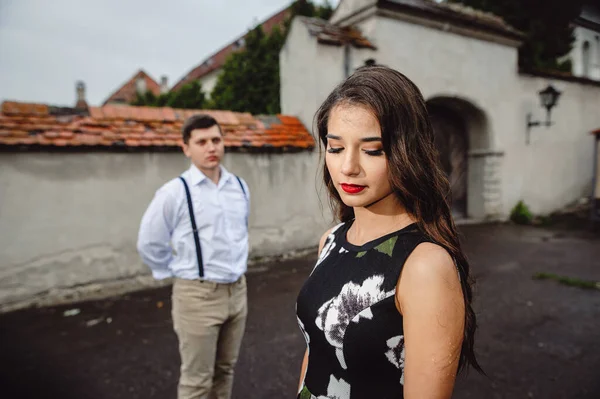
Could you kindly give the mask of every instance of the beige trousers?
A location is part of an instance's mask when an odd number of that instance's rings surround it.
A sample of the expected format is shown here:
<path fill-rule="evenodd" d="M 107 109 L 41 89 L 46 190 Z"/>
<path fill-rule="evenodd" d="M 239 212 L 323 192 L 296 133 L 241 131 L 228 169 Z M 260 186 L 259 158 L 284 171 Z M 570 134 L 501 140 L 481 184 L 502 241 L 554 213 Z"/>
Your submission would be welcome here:
<path fill-rule="evenodd" d="M 237 282 L 230 284 L 221 284 L 198 280 L 174 279 L 172 299 L 172 313 L 174 329 L 178 337 L 181 360 L 181 368 L 178 389 L 178 399 L 230 399 L 233 382 L 234 370 L 244 332 L 247 313 L 247 294 L 245 277 L 243 275 Z"/>

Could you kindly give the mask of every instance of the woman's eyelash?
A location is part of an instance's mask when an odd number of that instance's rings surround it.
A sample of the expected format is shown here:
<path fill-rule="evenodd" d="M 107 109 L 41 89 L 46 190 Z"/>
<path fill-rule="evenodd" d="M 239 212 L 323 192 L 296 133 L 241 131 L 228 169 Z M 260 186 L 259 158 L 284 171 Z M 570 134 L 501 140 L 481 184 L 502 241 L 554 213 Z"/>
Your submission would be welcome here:
<path fill-rule="evenodd" d="M 377 150 L 364 150 L 364 151 L 367 155 L 374 156 L 378 156 L 383 155 L 383 150 L 381 149 Z M 342 147 L 338 148 L 331 148 L 327 149 L 327 152 L 334 154 L 340 153 L 343 149 Z"/>

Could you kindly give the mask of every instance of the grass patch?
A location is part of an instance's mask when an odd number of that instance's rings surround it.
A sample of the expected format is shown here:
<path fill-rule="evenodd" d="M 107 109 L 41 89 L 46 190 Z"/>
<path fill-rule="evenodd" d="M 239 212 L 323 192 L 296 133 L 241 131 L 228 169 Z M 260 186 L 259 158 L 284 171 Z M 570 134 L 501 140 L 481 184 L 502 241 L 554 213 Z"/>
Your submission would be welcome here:
<path fill-rule="evenodd" d="M 553 280 L 565 285 L 570 286 L 586 289 L 593 289 L 600 290 L 600 282 L 570 277 L 566 276 L 562 276 L 551 273 L 545 273 L 541 272 L 533 275 L 533 279 L 540 280 Z"/>
<path fill-rule="evenodd" d="M 529 208 L 523 201 L 519 201 L 512 210 L 510 216 L 510 220 L 517 224 L 526 225 L 530 225 L 533 219 L 533 215 Z"/>

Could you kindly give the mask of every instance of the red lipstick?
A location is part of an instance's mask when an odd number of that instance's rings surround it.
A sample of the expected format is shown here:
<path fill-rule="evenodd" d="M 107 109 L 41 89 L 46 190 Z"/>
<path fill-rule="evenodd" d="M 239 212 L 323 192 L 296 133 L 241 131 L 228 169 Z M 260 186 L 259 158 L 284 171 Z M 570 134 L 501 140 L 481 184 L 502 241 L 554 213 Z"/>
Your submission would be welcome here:
<path fill-rule="evenodd" d="M 351 184 L 342 183 L 341 186 L 342 189 L 347 193 L 352 194 L 356 194 L 364 190 L 366 186 L 363 186 Z"/>

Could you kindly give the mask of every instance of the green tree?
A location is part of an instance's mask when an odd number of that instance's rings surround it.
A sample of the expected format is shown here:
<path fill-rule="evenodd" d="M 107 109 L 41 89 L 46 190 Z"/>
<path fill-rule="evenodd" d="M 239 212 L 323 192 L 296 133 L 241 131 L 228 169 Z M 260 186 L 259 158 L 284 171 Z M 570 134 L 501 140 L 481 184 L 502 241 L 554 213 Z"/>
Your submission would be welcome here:
<path fill-rule="evenodd" d="M 168 92 L 167 93 L 163 93 L 158 96 L 153 106 L 162 107 L 168 106 L 167 105 L 167 104 L 172 95 L 172 93 Z"/>
<path fill-rule="evenodd" d="M 325 0 L 324 4 L 323 5 L 318 7 L 314 16 L 325 20 L 329 20 L 333 14 L 334 10 L 329 1 Z"/>
<path fill-rule="evenodd" d="M 291 6 L 291 12 L 293 16 L 297 16 L 296 15 L 312 17 L 316 15 L 317 9 L 319 7 L 314 5 L 311 1 L 303 0 L 294 1 Z"/>
<path fill-rule="evenodd" d="M 140 106 L 155 106 L 154 103 L 155 105 L 157 99 L 155 95 L 150 91 L 146 91 L 145 93 L 136 92 L 136 98 L 132 101 L 131 105 Z"/>
<path fill-rule="evenodd" d="M 280 112 L 279 95 L 279 53 L 284 41 L 284 35 L 278 27 L 274 28 L 270 35 L 266 35 L 260 25 L 247 34 L 245 40 L 245 49 L 230 55 L 225 64 L 211 95 L 211 107 L 241 112 L 249 112 L 253 114 L 272 114 Z"/>
<path fill-rule="evenodd" d="M 198 81 L 194 81 L 183 86 L 177 91 L 169 93 L 169 95 L 166 101 L 165 105 L 173 108 L 192 109 L 203 109 L 207 106 L 205 93 L 202 90 L 202 84 Z"/>
<path fill-rule="evenodd" d="M 202 109 L 206 108 L 207 104 L 205 93 L 203 93 L 201 83 L 195 80 L 194 82 L 187 84 L 176 91 L 161 94 L 157 97 L 150 90 L 143 94 L 138 92 L 134 100 L 130 105 L 156 107 L 167 107 L 186 109 Z"/>
<path fill-rule="evenodd" d="M 536 68 L 545 69 L 557 69 L 567 71 L 571 71 L 571 64 L 569 60 L 560 63 L 559 59 L 571 51 L 574 39 L 573 30 L 571 23 L 580 13 L 585 0 L 446 0 L 451 3 L 461 3 L 473 8 L 493 13 L 501 17 L 510 25 L 523 32 L 526 36 L 523 44 L 519 50 L 519 65 L 526 69 Z"/>
<path fill-rule="evenodd" d="M 311 1 L 303 0 L 298 0 L 291 5 L 291 15 L 281 28 L 276 26 L 270 34 L 266 34 L 260 25 L 248 33 L 245 38 L 245 48 L 229 56 L 224 64 L 223 69 L 211 94 L 211 98 L 208 107 L 216 109 L 226 109 L 241 112 L 249 112 L 253 114 L 274 114 L 280 112 L 280 93 L 279 54 L 285 42 L 287 31 L 293 17 L 298 15 L 328 19 L 334 11 L 327 1 L 321 6 L 316 6 Z"/>
<path fill-rule="evenodd" d="M 317 17 L 325 20 L 329 20 L 334 11 L 331 5 L 327 0 L 321 5 L 316 5 L 312 2 L 307 0 L 298 0 L 291 4 L 291 17 L 298 16 Z"/>

